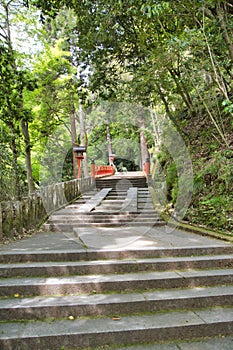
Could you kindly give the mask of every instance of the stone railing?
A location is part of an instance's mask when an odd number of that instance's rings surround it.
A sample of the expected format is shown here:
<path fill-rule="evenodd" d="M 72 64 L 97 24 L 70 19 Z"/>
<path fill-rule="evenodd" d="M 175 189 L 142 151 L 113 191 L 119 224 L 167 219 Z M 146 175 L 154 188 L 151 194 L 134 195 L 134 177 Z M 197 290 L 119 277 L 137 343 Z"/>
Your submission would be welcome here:
<path fill-rule="evenodd" d="M 21 201 L 9 202 L 11 201 L 0 203 L 0 242 L 5 238 L 11 238 L 24 235 L 25 233 L 40 227 L 51 213 L 71 202 L 81 195 L 84 192 L 94 187 L 94 180 L 91 178 L 86 178 L 84 179 L 80 179 L 54 184 L 41 188 L 41 190 L 34 194 L 22 199 Z"/>

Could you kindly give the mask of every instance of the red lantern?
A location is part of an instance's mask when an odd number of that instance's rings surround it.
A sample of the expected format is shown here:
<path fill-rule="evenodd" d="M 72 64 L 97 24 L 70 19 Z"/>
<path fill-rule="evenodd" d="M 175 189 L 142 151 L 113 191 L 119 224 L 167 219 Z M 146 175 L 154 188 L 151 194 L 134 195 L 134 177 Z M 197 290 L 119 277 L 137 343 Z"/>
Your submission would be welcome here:
<path fill-rule="evenodd" d="M 86 152 L 86 147 L 84 146 L 75 146 L 77 145 L 73 146 L 73 151 L 75 154 L 75 158 L 77 159 L 78 167 L 78 173 L 77 178 L 81 178 L 81 160 L 85 158 L 84 157 L 83 153 Z"/>

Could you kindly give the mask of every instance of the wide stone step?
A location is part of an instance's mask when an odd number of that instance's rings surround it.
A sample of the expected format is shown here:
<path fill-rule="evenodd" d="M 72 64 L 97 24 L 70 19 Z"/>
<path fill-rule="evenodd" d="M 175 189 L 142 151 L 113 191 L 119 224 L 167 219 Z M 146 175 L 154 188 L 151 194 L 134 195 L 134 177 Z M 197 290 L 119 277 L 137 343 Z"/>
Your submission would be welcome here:
<path fill-rule="evenodd" d="M 221 268 L 229 268 L 233 266 L 233 255 L 226 256 L 215 256 L 211 257 L 207 256 L 201 257 L 190 257 L 168 258 L 158 258 L 129 260 L 101 260 L 86 262 L 45 262 L 47 263 L 40 262 L 36 263 L 0 264 L 0 277 L 31 276 L 52 276 L 75 275 L 102 274 L 134 272 L 151 271 L 165 271 L 183 269 L 181 270 L 194 269 Z"/>
<path fill-rule="evenodd" d="M 188 309 L 196 309 L 205 307 L 224 306 L 232 306 L 233 298 L 233 286 L 220 286 L 218 287 L 209 287 L 185 289 L 165 290 L 153 291 L 149 292 L 112 294 L 74 295 L 46 297 L 37 297 L 0 300 L 0 319 L 4 321 L 27 320 L 53 318 L 65 318 L 71 315 L 75 317 L 105 316 L 118 315 L 130 315 L 142 313 Z"/>
<path fill-rule="evenodd" d="M 72 348 L 79 349 L 96 346 L 128 344 L 132 342 L 137 343 L 193 338 L 223 335 L 227 335 L 233 333 L 233 310 L 226 308 L 211 308 L 213 309 L 190 311 L 170 312 L 166 312 L 142 316 L 128 316 L 120 318 L 83 319 L 67 320 L 60 320 L 52 322 L 42 322 L 12 323 L 8 322 L 0 324 L 0 347 L 3 349 L 19 349 L 30 350 L 34 348 L 38 350 L 51 349 Z"/>
<path fill-rule="evenodd" d="M 150 218 L 141 216 L 143 217 L 135 218 L 105 218 L 95 218 L 75 219 L 67 220 L 67 222 L 56 220 L 51 222 L 52 225 L 63 225 L 60 227 L 64 228 L 66 224 L 70 227 L 68 228 L 72 227 L 69 225 L 73 225 L 75 228 L 80 227 L 84 224 L 85 225 L 91 224 L 89 225 L 95 225 L 102 224 L 107 226 L 116 224 L 123 224 L 134 225 L 135 222 L 138 225 L 139 222 L 143 226 L 144 224 L 149 223 L 153 225 L 155 223 L 160 222 L 164 225 L 165 223 L 158 217 L 154 217 Z"/>
<path fill-rule="evenodd" d="M 82 224 L 94 224 L 101 224 L 99 223 L 106 224 L 121 224 L 121 223 L 130 225 L 134 223 L 142 223 L 142 227 L 145 222 L 149 223 L 153 223 L 152 224 L 159 222 L 165 223 L 158 217 L 146 217 L 142 216 L 140 217 L 136 217 L 126 218 L 122 217 L 120 218 L 116 217 L 110 218 L 106 217 L 94 218 L 89 217 L 89 218 L 78 219 L 72 218 L 69 220 L 64 221 L 60 220 L 54 220 L 50 222 L 50 220 L 48 223 L 56 225 L 63 225 L 61 226 L 67 225 L 70 227 L 71 224 L 76 227 L 81 227 Z"/>
<path fill-rule="evenodd" d="M 50 219 L 54 220 L 53 219 L 61 217 L 65 218 L 66 217 L 68 218 L 72 216 L 83 217 L 86 215 L 94 215 L 92 214 L 101 215 L 99 214 L 106 215 L 122 215 L 121 206 L 119 206 L 117 210 L 114 210 L 113 205 L 111 208 L 111 213 L 107 212 L 106 213 L 106 208 L 100 207 L 100 206 L 98 207 L 94 210 L 89 213 L 84 213 L 80 212 L 75 208 L 71 208 L 71 210 L 68 206 L 66 209 L 62 209 L 50 216 Z M 153 207 L 149 206 L 149 208 L 146 208 L 142 205 L 139 210 L 135 211 L 124 211 L 124 215 L 134 214 L 138 215 L 141 213 L 148 215 L 158 215 L 154 209 Z"/>
<path fill-rule="evenodd" d="M 219 269 L 215 270 L 196 270 L 172 272 L 173 271 L 159 272 L 152 272 L 99 275 L 77 276 L 42 278 L 37 277 L 29 278 L 9 278 L 0 280 L 0 297 L 11 297 L 17 294 L 24 296 L 49 295 L 61 295 L 83 293 L 91 293 L 94 291 L 98 293 L 107 292 L 118 291 L 148 290 L 153 289 L 183 288 L 232 284 L 233 278 L 233 269 L 226 269 L 224 270 Z"/>
<path fill-rule="evenodd" d="M 124 226 L 128 227 L 143 226 L 155 227 L 156 226 L 164 226 L 166 222 L 158 220 L 155 219 L 151 221 L 147 220 L 143 220 L 133 221 L 131 222 L 127 220 L 124 222 L 95 222 L 91 223 L 79 222 L 68 224 L 62 224 L 57 223 L 44 225 L 44 229 L 53 231 L 66 232 L 71 232 L 75 229 L 83 227 L 115 227 Z"/>
<path fill-rule="evenodd" d="M 150 213 L 145 212 L 141 213 L 136 212 L 112 213 L 109 214 L 104 212 L 93 212 L 89 214 L 76 215 L 78 214 L 62 215 L 52 215 L 49 220 L 50 222 L 55 221 L 64 221 L 62 222 L 73 220 L 81 220 L 79 221 L 86 220 L 98 220 L 96 221 L 103 219 L 109 220 L 114 219 L 112 220 L 119 219 L 126 219 L 130 220 L 140 218 L 140 217 L 147 218 L 157 218 L 160 216 L 154 212 L 148 212 Z"/>
<path fill-rule="evenodd" d="M 119 217 L 124 217 L 133 218 L 142 216 L 145 217 L 150 217 L 159 216 L 159 214 L 153 210 L 132 211 L 114 211 L 108 212 L 99 210 L 99 211 L 93 210 L 95 211 L 93 211 L 89 213 L 79 213 L 74 211 L 70 211 L 66 214 L 67 213 L 58 212 L 50 216 L 49 221 L 62 220 L 69 220 L 73 218 L 80 219 L 84 219 L 84 220 L 89 217 L 97 218 L 101 217 L 112 218 Z"/>
<path fill-rule="evenodd" d="M 118 216 L 106 215 L 102 216 L 98 215 L 100 216 L 96 216 L 76 217 L 76 216 L 63 219 L 62 218 L 54 219 L 48 221 L 49 223 L 62 224 L 71 224 L 71 222 L 74 226 L 76 224 L 78 225 L 82 223 L 101 223 L 99 222 L 106 223 L 114 223 L 123 222 L 127 223 L 127 222 L 131 223 L 133 221 L 137 222 L 140 221 L 140 222 L 146 220 L 144 221 L 151 222 L 158 221 L 162 221 L 158 215 L 150 216 L 150 215 L 124 216 Z"/>
<path fill-rule="evenodd" d="M 232 254 L 232 245 L 213 245 L 211 246 L 196 246 L 165 248 L 163 247 L 138 249 L 137 248 L 131 249 L 104 249 L 100 250 L 90 249 L 88 251 L 75 249 L 73 250 L 52 250 L 54 251 L 43 250 L 26 252 L 18 251 L 5 251 L 0 252 L 0 262 L 4 264 L 9 263 L 31 262 L 56 261 L 83 261 L 100 260 L 123 259 L 157 258 L 174 257 L 179 257 L 211 255 L 217 255 Z"/>

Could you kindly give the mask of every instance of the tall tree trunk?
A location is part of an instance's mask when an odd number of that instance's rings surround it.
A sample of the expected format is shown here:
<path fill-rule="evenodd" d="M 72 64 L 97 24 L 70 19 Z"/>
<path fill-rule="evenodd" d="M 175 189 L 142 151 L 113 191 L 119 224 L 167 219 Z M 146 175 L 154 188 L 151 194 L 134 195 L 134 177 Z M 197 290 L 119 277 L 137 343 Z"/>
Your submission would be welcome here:
<path fill-rule="evenodd" d="M 166 99 L 165 95 L 162 90 L 159 84 L 157 83 L 155 83 L 157 88 L 158 93 L 161 99 L 164 104 L 167 115 L 169 118 L 173 123 L 176 128 L 180 133 L 184 133 L 183 130 L 182 131 L 180 127 L 177 123 L 171 112 L 170 107 L 169 109 L 169 105 Z"/>
<path fill-rule="evenodd" d="M 80 133 L 81 143 L 82 145 L 87 147 L 86 132 L 85 128 L 85 124 L 83 110 L 81 102 L 79 104 L 79 115 L 80 129 Z M 84 177 L 88 177 L 89 176 L 88 172 L 88 168 L 87 161 L 86 153 L 84 153 L 84 158 L 82 162 L 83 165 Z"/>
<path fill-rule="evenodd" d="M 76 119 L 75 108 L 74 105 L 71 109 L 70 114 L 70 119 L 71 131 L 71 135 L 72 145 L 75 145 L 77 141 L 76 121 Z M 77 160 L 75 157 L 75 153 L 73 151 L 73 174 L 75 179 L 76 179 L 78 175 L 78 171 Z"/>
<path fill-rule="evenodd" d="M 216 11 L 218 19 L 219 20 L 222 31 L 222 34 L 227 46 L 232 63 L 233 61 L 233 42 L 232 42 L 228 33 L 227 26 L 227 24 L 225 20 L 226 16 L 227 16 L 226 11 L 222 6 L 221 2 L 218 2 L 216 6 Z"/>
<path fill-rule="evenodd" d="M 150 107 L 150 114 L 152 123 L 153 131 L 155 142 L 155 147 L 156 147 L 161 143 L 160 136 L 160 132 L 159 128 L 158 117 L 156 113 L 156 112 L 153 111 L 152 107 Z"/>
<path fill-rule="evenodd" d="M 144 132 L 145 127 L 145 123 L 143 119 L 141 117 L 139 120 L 139 125 L 141 130 L 140 131 L 140 143 L 141 161 L 141 170 L 143 170 L 144 164 L 145 164 L 147 159 L 150 158 L 149 152 L 148 150 L 147 141 Z"/>
<path fill-rule="evenodd" d="M 148 151 L 146 138 L 143 131 L 141 129 L 140 134 L 140 143 L 141 159 L 141 170 L 143 170 L 143 168 L 146 162 L 149 157 L 149 153 Z"/>
<path fill-rule="evenodd" d="M 110 131 L 109 124 L 107 124 L 106 127 L 106 132 L 107 144 L 108 158 L 109 164 L 111 164 L 110 157 L 112 153 L 112 144 Z"/>
<path fill-rule="evenodd" d="M 210 44 L 208 36 L 206 33 L 205 26 L 205 8 L 203 5 L 203 19 L 201 23 L 198 18 L 195 15 L 195 19 L 196 21 L 203 33 L 206 44 L 208 51 L 210 59 L 214 74 L 214 79 L 217 84 L 219 89 L 228 101 L 229 99 L 227 88 L 226 86 L 220 70 L 215 62 L 215 56 Z M 216 7 L 216 9 L 217 13 L 219 10 L 221 13 L 221 6 L 220 8 L 218 3 Z M 217 9 L 218 8 L 219 6 L 219 9 Z"/>
<path fill-rule="evenodd" d="M 7 44 L 11 51 L 12 49 L 12 45 L 11 34 L 10 21 L 9 8 L 11 1 L 7 2 L 9 3 L 3 4 L 3 7 L 5 11 L 5 20 L 6 32 Z"/>
<path fill-rule="evenodd" d="M 15 197 L 18 199 L 22 198 L 21 197 L 21 187 L 19 174 L 18 163 L 18 153 L 16 139 L 16 131 L 13 122 L 12 122 L 8 125 L 10 125 L 11 133 L 11 140 L 12 158 L 12 164 L 14 175 L 14 189 Z"/>
<path fill-rule="evenodd" d="M 28 122 L 23 120 L 21 120 L 21 127 L 24 138 L 25 148 L 25 152 L 26 168 L 27 172 L 28 190 L 29 194 L 31 194 L 35 192 L 35 186 L 32 173 L 31 153 L 31 149 L 30 138 L 28 127 Z"/>
<path fill-rule="evenodd" d="M 179 93 L 187 107 L 190 111 L 192 108 L 192 102 L 187 90 L 188 89 L 185 89 L 182 83 L 179 79 L 175 70 L 170 68 L 170 69 L 167 70 L 170 72 L 171 76 L 173 79 L 176 85 L 178 93 Z"/>

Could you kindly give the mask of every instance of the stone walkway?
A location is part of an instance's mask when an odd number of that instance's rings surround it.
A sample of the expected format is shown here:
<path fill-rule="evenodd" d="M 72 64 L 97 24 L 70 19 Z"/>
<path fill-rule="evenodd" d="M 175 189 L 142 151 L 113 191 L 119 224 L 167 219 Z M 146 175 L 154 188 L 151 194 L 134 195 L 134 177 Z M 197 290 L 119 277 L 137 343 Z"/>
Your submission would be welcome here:
<path fill-rule="evenodd" d="M 100 246 L 98 234 L 92 236 L 92 242 L 90 248 L 83 244 L 73 233 L 45 232 L 39 232 L 31 237 L 5 245 L 1 245 L 1 253 L 8 254 L 17 253 L 40 253 L 48 251 L 73 251 L 77 252 L 82 251 L 92 251 L 94 247 L 103 250 L 107 250 L 111 249 L 116 250 L 143 249 L 166 248 L 199 247 L 232 246 L 232 244 L 227 242 L 196 234 L 175 229 L 172 231 L 167 226 L 150 228 L 145 232 L 144 227 L 134 227 L 130 230 L 129 228 L 109 229 L 103 230 L 103 228 L 94 230 L 104 237 L 103 242 Z M 92 234 L 93 230 L 92 228 L 86 228 L 86 231 Z M 122 237 L 118 238 L 120 233 L 122 233 Z M 105 230 L 108 234 L 104 235 Z"/>

